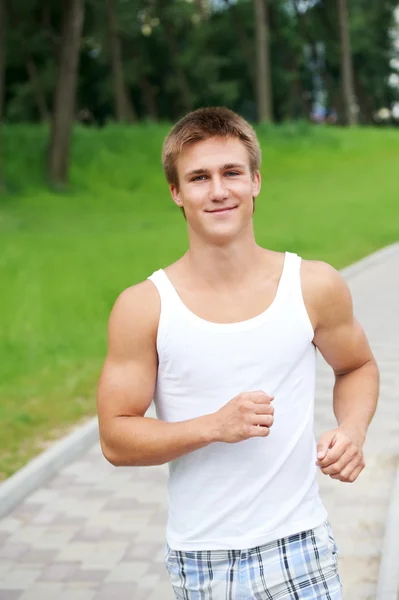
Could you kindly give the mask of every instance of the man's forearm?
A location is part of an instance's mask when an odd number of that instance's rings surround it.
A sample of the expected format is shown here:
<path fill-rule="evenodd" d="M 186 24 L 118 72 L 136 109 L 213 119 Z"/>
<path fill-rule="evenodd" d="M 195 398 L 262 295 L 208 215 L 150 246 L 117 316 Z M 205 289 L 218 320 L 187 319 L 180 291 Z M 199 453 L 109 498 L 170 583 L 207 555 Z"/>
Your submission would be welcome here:
<path fill-rule="evenodd" d="M 359 368 L 343 375 L 336 375 L 336 380 L 334 388 L 334 412 L 339 426 L 347 427 L 349 429 L 358 431 L 363 438 L 364 442 L 368 427 L 375 412 L 378 399 L 379 387 L 379 372 L 378 367 L 375 361 L 369 361 Z"/>
<path fill-rule="evenodd" d="M 203 447 L 218 440 L 216 425 L 214 415 L 207 415 L 186 421 L 172 423 L 146 417 L 136 416 L 122 416 L 114 417 L 113 427 L 107 426 L 107 434 L 101 435 L 101 425 L 100 428 L 100 439 L 103 452 L 108 461 L 117 466 L 146 466 L 163 464 Z"/>

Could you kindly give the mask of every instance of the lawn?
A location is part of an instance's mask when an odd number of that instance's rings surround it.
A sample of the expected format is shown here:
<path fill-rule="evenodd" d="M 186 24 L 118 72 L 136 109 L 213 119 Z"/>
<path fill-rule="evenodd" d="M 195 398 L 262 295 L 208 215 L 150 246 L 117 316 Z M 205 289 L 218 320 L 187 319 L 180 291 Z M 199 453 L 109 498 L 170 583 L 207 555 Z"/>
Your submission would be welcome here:
<path fill-rule="evenodd" d="M 6 172 L 10 193 L 0 198 L 0 381 L 0 479 L 12 474 L 49 443 L 95 412 L 95 390 L 106 349 L 107 319 L 116 297 L 124 288 L 147 277 L 152 271 L 168 264 L 184 252 L 187 244 L 184 218 L 169 198 L 160 163 L 160 149 L 169 125 L 144 125 L 130 128 L 110 126 L 102 130 L 77 128 L 74 137 L 70 192 L 57 194 L 46 189 L 42 170 L 48 134 L 44 128 L 31 126 L 9 126 L 5 131 Z M 261 128 L 259 134 L 263 151 L 263 186 L 255 214 L 255 226 L 258 243 L 272 249 L 295 251 L 304 257 L 325 260 L 339 268 L 399 239 L 399 134 L 398 130 L 367 128 L 351 131 L 318 127 L 286 125 L 280 128 Z"/>

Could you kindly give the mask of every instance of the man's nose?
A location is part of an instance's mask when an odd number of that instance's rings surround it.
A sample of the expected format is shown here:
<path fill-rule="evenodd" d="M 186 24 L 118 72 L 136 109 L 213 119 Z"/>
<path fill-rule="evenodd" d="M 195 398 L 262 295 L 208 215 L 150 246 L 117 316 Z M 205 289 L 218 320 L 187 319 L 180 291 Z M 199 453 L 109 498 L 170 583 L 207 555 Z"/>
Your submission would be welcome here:
<path fill-rule="evenodd" d="M 228 192 L 225 183 L 221 177 L 216 177 L 211 179 L 210 194 L 212 200 L 225 200 L 228 196 Z"/>

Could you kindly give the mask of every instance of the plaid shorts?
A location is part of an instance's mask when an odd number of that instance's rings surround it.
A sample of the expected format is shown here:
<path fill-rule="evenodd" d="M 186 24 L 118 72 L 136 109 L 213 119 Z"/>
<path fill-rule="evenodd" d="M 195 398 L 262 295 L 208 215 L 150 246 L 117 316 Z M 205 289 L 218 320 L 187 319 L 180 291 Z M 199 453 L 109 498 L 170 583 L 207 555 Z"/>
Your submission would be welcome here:
<path fill-rule="evenodd" d="M 337 549 L 329 522 L 325 521 L 321 526 L 263 545 L 245 550 L 174 551 L 166 543 L 165 562 L 177 600 L 342 600 L 342 588 L 338 573 L 337 562 Z"/>

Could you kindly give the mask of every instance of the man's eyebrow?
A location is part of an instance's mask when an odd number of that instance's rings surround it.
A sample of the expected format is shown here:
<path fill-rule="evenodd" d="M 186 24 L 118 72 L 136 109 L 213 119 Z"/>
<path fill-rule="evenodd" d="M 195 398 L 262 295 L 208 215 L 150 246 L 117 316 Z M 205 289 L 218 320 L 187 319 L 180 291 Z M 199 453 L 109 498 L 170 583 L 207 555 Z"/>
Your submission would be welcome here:
<path fill-rule="evenodd" d="M 184 177 L 188 178 L 195 175 L 209 174 L 209 170 L 204 168 L 200 168 L 198 169 L 192 170 L 186 173 Z M 245 165 L 241 163 L 227 163 L 220 167 L 221 171 L 234 168 L 245 169 Z"/>
<path fill-rule="evenodd" d="M 245 169 L 245 165 L 241 163 L 228 163 L 224 165 L 221 168 L 221 170 L 234 169 L 234 168 Z"/>
<path fill-rule="evenodd" d="M 208 170 L 203 168 L 199 168 L 199 169 L 192 170 L 186 173 L 185 176 L 185 177 L 189 177 L 195 175 L 207 174 L 209 172 Z"/>

